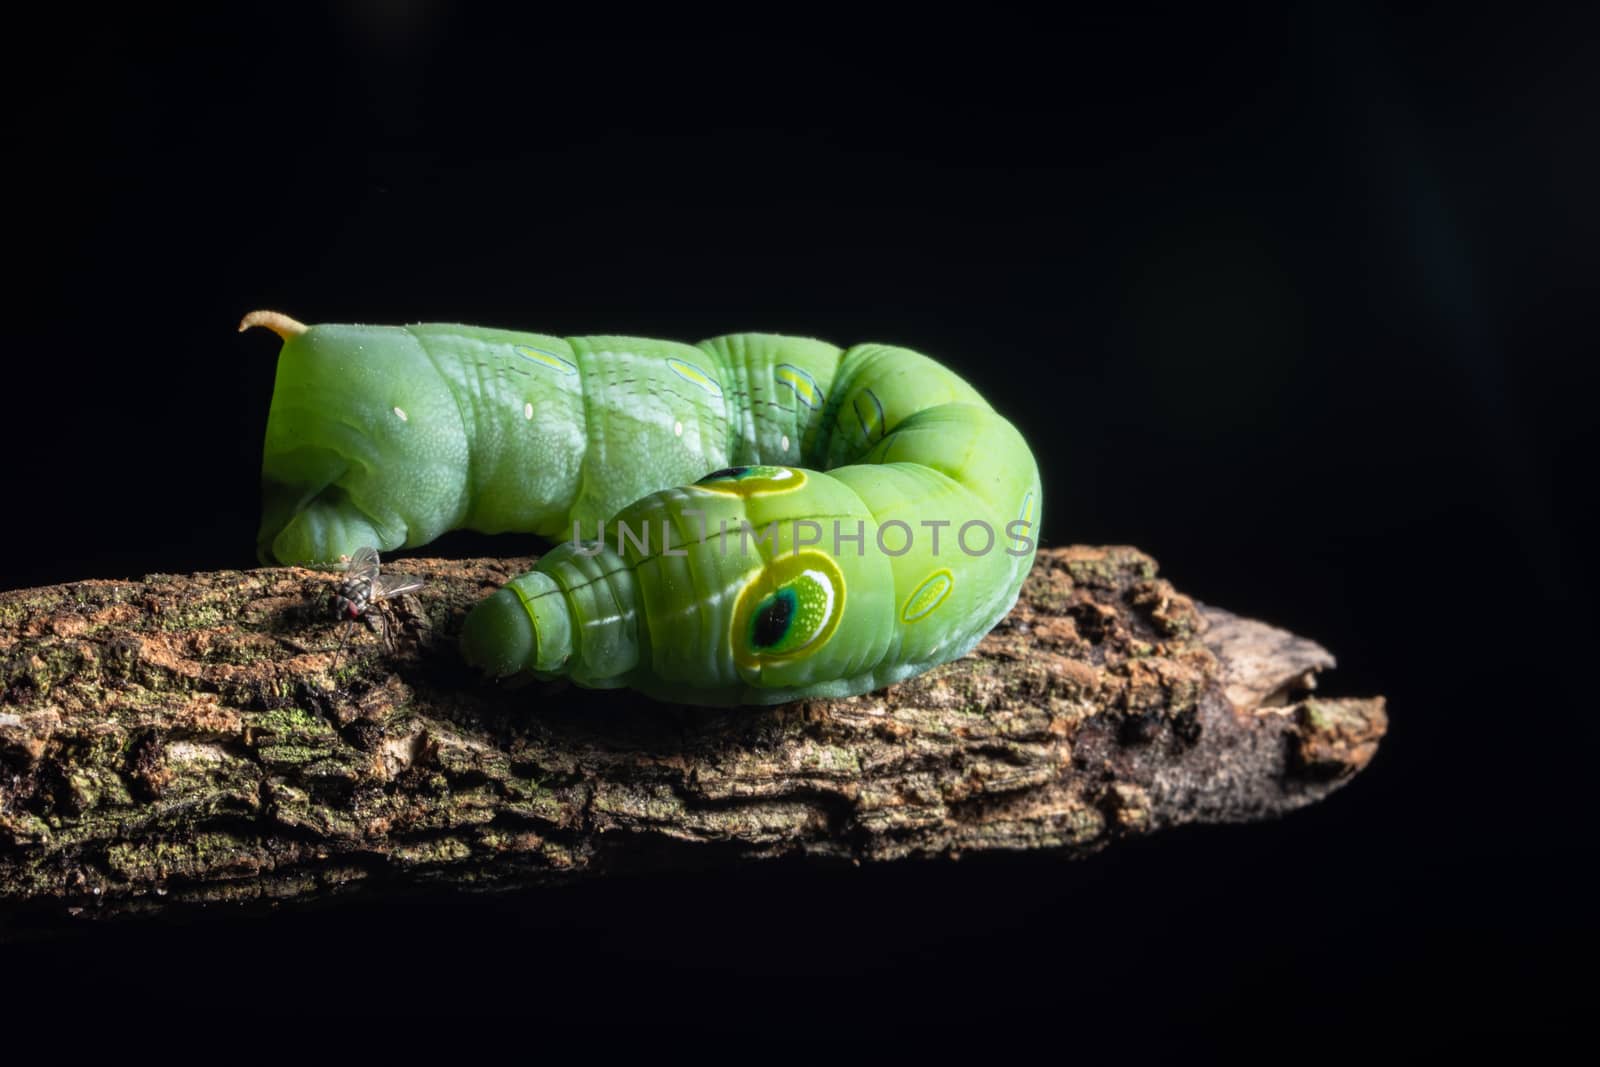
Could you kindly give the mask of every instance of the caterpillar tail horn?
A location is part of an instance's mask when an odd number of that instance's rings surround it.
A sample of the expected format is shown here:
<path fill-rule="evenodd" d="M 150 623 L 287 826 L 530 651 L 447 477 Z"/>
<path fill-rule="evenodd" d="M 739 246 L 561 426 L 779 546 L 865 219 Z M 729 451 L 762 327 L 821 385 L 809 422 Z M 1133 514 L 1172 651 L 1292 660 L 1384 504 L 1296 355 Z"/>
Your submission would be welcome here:
<path fill-rule="evenodd" d="M 283 313 L 269 310 L 256 310 L 245 315 L 239 325 L 238 330 L 242 333 L 253 327 L 259 326 L 267 328 L 286 341 L 305 333 L 309 329 L 306 325 Z"/>

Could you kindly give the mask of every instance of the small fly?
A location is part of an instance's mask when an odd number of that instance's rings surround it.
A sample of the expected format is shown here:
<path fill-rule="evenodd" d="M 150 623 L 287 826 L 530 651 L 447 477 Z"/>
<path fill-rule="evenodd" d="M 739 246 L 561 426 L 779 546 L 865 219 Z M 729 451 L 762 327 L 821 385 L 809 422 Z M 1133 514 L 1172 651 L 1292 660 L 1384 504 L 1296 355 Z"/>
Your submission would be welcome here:
<path fill-rule="evenodd" d="M 381 574 L 379 555 L 373 547 L 364 546 L 357 549 L 345 566 L 345 576 L 336 589 L 334 600 L 337 615 L 349 622 L 334 661 L 335 668 L 348 640 L 354 622 L 383 601 L 421 588 L 426 584 L 423 578 L 406 574 Z M 390 645 L 387 617 L 380 606 L 377 613 L 382 629 L 385 647 Z"/>

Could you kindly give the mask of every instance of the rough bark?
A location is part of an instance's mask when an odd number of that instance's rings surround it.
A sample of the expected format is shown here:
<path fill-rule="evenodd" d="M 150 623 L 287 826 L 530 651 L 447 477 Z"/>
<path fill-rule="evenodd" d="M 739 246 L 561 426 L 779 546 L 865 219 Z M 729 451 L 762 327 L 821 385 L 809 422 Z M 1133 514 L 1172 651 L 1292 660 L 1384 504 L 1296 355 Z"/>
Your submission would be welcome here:
<path fill-rule="evenodd" d="M 1189 822 L 1270 818 L 1328 795 L 1369 762 L 1386 727 L 1383 699 L 1313 699 L 1314 676 L 1334 659 L 1311 641 L 1195 603 L 1175 591 L 1136 549 L 1075 547 L 1043 552 L 1015 610 L 968 658 L 863 698 L 717 711 L 657 704 L 627 692 L 590 692 L 556 684 L 497 689 L 469 677 L 454 650 L 465 608 L 530 560 L 396 560 L 385 569 L 426 576 L 423 592 L 387 604 L 391 642 L 372 624 L 356 626 L 341 660 L 330 603 L 333 575 L 291 568 L 84 582 L 0 594 L 0 902 L 48 901 L 92 915 L 166 908 L 184 902 L 279 900 L 435 882 L 470 887 L 533 885 L 623 869 L 729 862 L 792 854 L 870 862 L 988 850 L 1046 849 L 1082 856 L 1121 838 Z"/>

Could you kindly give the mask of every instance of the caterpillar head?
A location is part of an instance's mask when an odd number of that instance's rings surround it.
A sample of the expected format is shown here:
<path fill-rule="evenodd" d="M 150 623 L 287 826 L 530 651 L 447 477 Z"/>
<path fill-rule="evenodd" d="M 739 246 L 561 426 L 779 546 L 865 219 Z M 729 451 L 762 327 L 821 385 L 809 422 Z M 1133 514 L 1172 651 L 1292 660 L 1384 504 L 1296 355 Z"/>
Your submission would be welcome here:
<path fill-rule="evenodd" d="M 384 550 L 427 542 L 453 526 L 465 503 L 466 438 L 461 413 L 447 385 L 415 336 L 403 328 L 323 325 L 308 327 L 275 312 L 254 312 L 243 320 L 240 330 L 259 325 L 274 330 L 283 340 L 264 444 L 262 521 L 257 548 L 263 563 L 330 563 L 366 544 Z"/>
<path fill-rule="evenodd" d="M 544 572 L 534 571 L 520 576 L 478 603 L 465 619 L 461 640 L 464 660 L 491 678 L 502 678 L 528 671 L 540 676 L 553 676 L 565 667 L 573 654 L 572 620 L 569 607 L 556 581 Z"/>

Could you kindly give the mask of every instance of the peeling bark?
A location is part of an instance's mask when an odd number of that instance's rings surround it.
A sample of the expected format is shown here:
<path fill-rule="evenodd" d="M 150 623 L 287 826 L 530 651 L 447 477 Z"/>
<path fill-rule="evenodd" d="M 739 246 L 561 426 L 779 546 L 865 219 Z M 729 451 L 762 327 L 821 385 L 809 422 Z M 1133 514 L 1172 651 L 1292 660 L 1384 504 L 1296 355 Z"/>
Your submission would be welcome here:
<path fill-rule="evenodd" d="M 1369 763 L 1387 726 L 1383 700 L 1312 698 L 1316 674 L 1334 663 L 1314 642 L 1192 602 L 1156 576 L 1155 562 L 1132 548 L 1071 548 L 1043 551 L 1014 612 L 968 657 L 873 695 L 776 707 L 714 710 L 656 704 L 629 692 L 587 692 L 558 683 L 510 689 L 479 684 L 461 665 L 454 644 L 464 610 L 530 560 L 396 560 L 387 569 L 427 577 L 423 591 L 388 604 L 390 644 L 375 625 L 359 626 L 336 664 L 341 632 L 328 604 L 335 577 L 294 567 L 78 583 L 0 594 L 0 901 L 49 901 L 93 915 L 159 909 L 182 903 L 293 899 L 425 883 L 486 887 L 542 884 L 618 870 L 726 862 L 796 854 L 867 863 L 986 850 L 1050 849 L 1081 856 L 1122 838 L 1180 824 L 1269 818 L 1324 797 Z"/>

